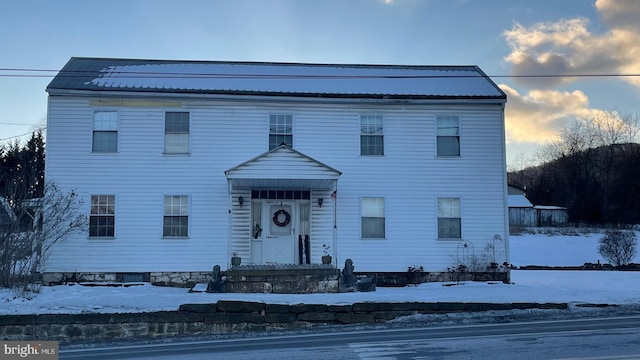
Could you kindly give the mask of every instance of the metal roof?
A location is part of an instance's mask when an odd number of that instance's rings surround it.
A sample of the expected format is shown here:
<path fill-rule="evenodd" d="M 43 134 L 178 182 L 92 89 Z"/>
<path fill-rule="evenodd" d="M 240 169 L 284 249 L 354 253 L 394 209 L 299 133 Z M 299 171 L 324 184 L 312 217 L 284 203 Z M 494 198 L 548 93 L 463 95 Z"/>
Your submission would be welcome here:
<path fill-rule="evenodd" d="M 508 207 L 513 208 L 529 208 L 533 207 L 533 204 L 523 195 L 508 195 Z"/>
<path fill-rule="evenodd" d="M 506 100 L 506 95 L 493 81 L 476 66 L 370 65 L 251 62 L 191 61 L 72 57 L 46 88 L 50 94 L 72 91 L 112 91 L 173 94 L 177 93 L 284 96 L 339 98 L 424 99 L 438 98 L 453 99 L 489 99 Z"/>

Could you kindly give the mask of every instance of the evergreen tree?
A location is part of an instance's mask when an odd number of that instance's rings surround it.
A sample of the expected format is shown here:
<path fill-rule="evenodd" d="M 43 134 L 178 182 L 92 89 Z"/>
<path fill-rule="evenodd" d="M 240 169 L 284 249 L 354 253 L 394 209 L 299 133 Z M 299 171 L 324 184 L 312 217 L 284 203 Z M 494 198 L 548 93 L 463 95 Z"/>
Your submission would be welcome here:
<path fill-rule="evenodd" d="M 33 132 L 30 138 L 23 147 L 18 140 L 0 147 L 0 195 L 9 200 L 19 200 L 37 198 L 43 196 L 44 186 L 45 148 L 44 138 L 41 131 Z"/>

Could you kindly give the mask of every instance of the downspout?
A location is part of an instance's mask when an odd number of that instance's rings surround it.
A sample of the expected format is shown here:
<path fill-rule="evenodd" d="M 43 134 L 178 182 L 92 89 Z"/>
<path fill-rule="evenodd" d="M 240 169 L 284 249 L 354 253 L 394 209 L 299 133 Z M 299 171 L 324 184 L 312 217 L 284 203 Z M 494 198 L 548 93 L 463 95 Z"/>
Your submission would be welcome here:
<path fill-rule="evenodd" d="M 502 144 L 503 150 L 502 148 L 503 167 L 502 172 L 504 185 L 502 198 L 503 196 L 504 222 L 504 230 L 505 234 L 504 238 L 505 248 L 505 261 L 510 264 L 510 257 L 509 234 L 509 224 L 508 193 L 508 182 L 507 178 L 506 157 L 506 140 L 505 117 L 505 107 L 506 103 L 501 104 L 501 112 Z"/>
<path fill-rule="evenodd" d="M 231 263 L 230 263 L 232 247 L 232 227 L 233 215 L 231 210 L 232 208 L 232 187 L 231 180 L 227 178 L 228 186 L 228 229 L 227 254 L 226 258 L 227 264 L 227 269 L 231 269 Z"/>
<path fill-rule="evenodd" d="M 337 223 L 337 180 L 334 180 L 334 189 L 335 197 L 333 197 L 333 228 L 332 232 L 333 240 L 332 238 L 333 248 L 333 257 L 335 260 L 335 266 L 338 267 L 339 261 L 337 254 L 338 254 L 337 248 L 338 244 Z"/>

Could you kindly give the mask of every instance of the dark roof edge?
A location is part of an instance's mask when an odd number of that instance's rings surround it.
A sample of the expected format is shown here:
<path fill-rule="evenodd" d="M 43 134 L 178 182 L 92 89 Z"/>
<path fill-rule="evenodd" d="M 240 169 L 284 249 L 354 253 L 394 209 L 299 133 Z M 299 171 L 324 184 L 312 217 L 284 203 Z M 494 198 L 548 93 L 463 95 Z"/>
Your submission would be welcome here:
<path fill-rule="evenodd" d="M 508 183 L 508 185 L 507 183 L 508 187 L 512 187 L 516 189 L 520 190 L 524 192 L 526 191 L 525 189 L 519 186 L 511 184 Z"/>
<path fill-rule="evenodd" d="M 465 96 L 411 95 L 407 96 L 376 94 L 336 94 L 308 93 L 257 92 L 243 91 L 178 90 L 175 89 L 165 90 L 157 89 L 142 91 L 146 89 L 106 89 L 84 90 L 48 87 L 46 91 L 52 96 L 62 96 L 69 95 L 87 97 L 141 97 L 164 98 L 191 98 L 221 100 L 273 101 L 278 100 L 289 101 L 316 102 L 320 101 L 335 102 L 394 102 L 399 104 L 418 103 L 422 101 L 431 103 L 439 101 L 443 103 L 460 103 L 458 102 L 485 104 L 503 104 L 507 102 L 505 96 Z"/>
<path fill-rule="evenodd" d="M 285 97 L 294 97 L 312 99 L 361 99 L 384 100 L 463 100 L 467 99 L 472 100 L 506 100 L 506 95 L 500 90 L 501 95 L 497 96 L 477 95 L 464 95 L 460 96 L 444 95 L 401 95 L 379 94 L 357 94 L 323 93 L 284 92 L 223 90 L 202 90 L 178 89 L 114 88 L 103 88 L 105 89 L 87 90 L 73 90 L 74 93 L 96 94 L 107 91 L 113 95 L 118 93 L 139 94 L 174 94 L 179 96 L 181 94 L 206 94 L 213 95 L 258 96 Z M 57 88 L 49 86 L 45 90 L 50 93 L 71 94 L 69 89 L 65 88 Z"/>
<path fill-rule="evenodd" d="M 223 64 L 246 65 L 264 65 L 287 66 L 329 67 L 377 68 L 412 69 L 418 70 L 433 69 L 453 70 L 455 69 L 460 70 L 477 71 L 484 76 L 486 76 L 477 65 L 427 65 L 405 64 L 379 64 L 337 63 L 318 63 L 296 62 L 249 61 L 191 60 L 174 60 L 152 59 L 126 58 L 96 57 L 71 57 L 61 70 L 62 72 L 73 60 L 94 60 L 98 61 L 131 62 L 167 64 L 180 64 L 184 63 L 203 64 Z"/>

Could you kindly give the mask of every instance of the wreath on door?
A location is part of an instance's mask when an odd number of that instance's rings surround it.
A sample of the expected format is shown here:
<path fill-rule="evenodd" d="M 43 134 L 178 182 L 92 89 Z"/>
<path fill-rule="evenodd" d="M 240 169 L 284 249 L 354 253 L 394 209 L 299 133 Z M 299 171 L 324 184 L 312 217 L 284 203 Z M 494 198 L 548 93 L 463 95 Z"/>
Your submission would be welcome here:
<path fill-rule="evenodd" d="M 278 210 L 274 214 L 272 219 L 274 223 L 275 224 L 280 227 L 284 227 L 288 225 L 289 224 L 291 219 L 291 215 L 286 210 L 282 209 Z M 281 215 L 285 217 L 281 221 Z"/>

